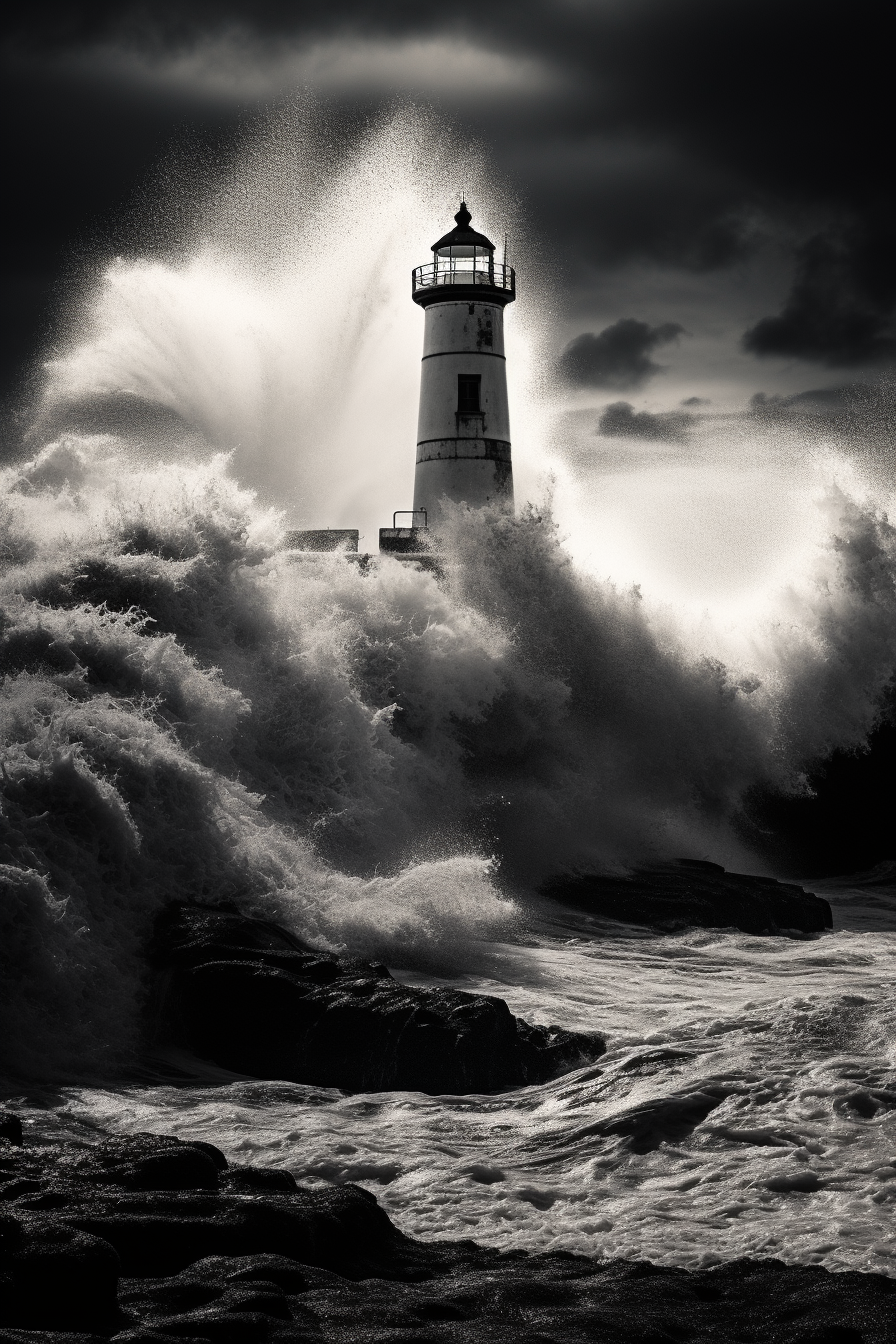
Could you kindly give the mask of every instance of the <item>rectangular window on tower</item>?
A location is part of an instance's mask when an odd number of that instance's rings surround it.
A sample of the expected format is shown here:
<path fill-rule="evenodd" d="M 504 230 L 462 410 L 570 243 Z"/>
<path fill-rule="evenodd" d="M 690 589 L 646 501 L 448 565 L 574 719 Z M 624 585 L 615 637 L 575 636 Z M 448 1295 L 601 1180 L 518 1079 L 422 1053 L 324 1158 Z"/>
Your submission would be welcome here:
<path fill-rule="evenodd" d="M 481 376 L 458 374 L 458 404 L 457 409 L 459 414 L 477 414 L 481 412 L 480 398 Z"/>

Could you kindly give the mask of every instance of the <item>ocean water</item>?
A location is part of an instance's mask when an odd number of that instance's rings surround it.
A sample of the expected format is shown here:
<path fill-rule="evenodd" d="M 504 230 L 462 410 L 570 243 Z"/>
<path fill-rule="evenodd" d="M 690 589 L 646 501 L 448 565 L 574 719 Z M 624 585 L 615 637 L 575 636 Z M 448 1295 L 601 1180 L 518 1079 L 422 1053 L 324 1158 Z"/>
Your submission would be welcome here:
<path fill-rule="evenodd" d="M 608 871 L 687 853 L 743 871 L 768 871 L 737 823 L 745 794 L 757 785 L 799 794 L 809 765 L 835 748 L 862 750 L 896 663 L 896 541 L 877 441 L 801 441 L 740 423 L 697 428 L 677 479 L 683 601 L 673 600 L 651 511 L 677 464 L 637 449 L 605 512 L 593 462 L 577 476 L 562 445 L 563 391 L 550 385 L 535 250 L 510 341 L 519 515 L 458 510 L 441 535 L 442 578 L 384 558 L 369 565 L 284 552 L 284 530 L 296 523 L 370 526 L 391 515 L 409 486 L 419 324 L 403 286 L 422 245 L 442 231 L 445 175 L 468 170 L 489 229 L 516 208 L 492 183 L 482 156 L 410 111 L 340 147 L 294 111 L 254 134 L 187 219 L 176 248 L 112 262 L 86 283 L 48 365 L 28 440 L 0 471 L 0 1030 L 2 1074 L 38 1141 L 141 1129 L 211 1139 L 236 1159 L 286 1166 L 303 1182 L 356 1180 L 369 1186 L 408 1233 L 531 1248 L 560 1247 L 688 1265 L 749 1253 L 891 1272 L 896 1165 L 893 978 L 896 891 L 891 874 L 823 887 L 837 913 L 834 933 L 802 941 L 705 930 L 668 936 L 565 914 L 536 897 L 541 879 L 578 864 Z M 324 949 L 384 960 L 401 979 L 499 993 L 523 1018 L 606 1033 L 610 1051 L 595 1065 L 540 1087 L 496 1097 L 359 1096 L 232 1077 L 190 1058 L 154 1053 L 144 1036 L 145 944 L 157 914 L 171 898 L 235 902 Z M 760 504 L 787 478 L 789 527 L 768 527 Z M 710 488 L 717 524 L 709 534 L 688 504 Z M 632 546 L 607 549 L 624 513 Z M 555 502 L 538 474 L 555 470 Z"/>
<path fill-rule="evenodd" d="M 203 1080 L 65 1089 L 25 1109 L 34 1138 L 93 1141 L 98 1131 L 168 1133 L 215 1142 L 236 1160 L 286 1168 L 304 1185 L 353 1181 L 371 1190 L 403 1231 L 422 1238 L 471 1238 L 501 1248 L 552 1249 L 694 1267 L 742 1255 L 775 1256 L 788 1262 L 896 1274 L 896 1002 L 896 884 L 890 871 L 872 885 L 822 884 L 835 909 L 835 932 L 800 941 L 707 930 L 662 937 L 642 929 L 544 910 L 519 942 L 491 945 L 491 972 L 450 978 L 405 974 L 415 984 L 445 983 L 501 995 L 524 1018 L 607 1032 L 609 1051 L 598 1063 L 541 1086 L 503 1095 L 434 1097 L 411 1093 L 355 1095 L 293 1084 L 240 1079 L 209 1068 Z M 155 1061 L 160 1076 L 167 1067 L 202 1074 L 202 1065 L 176 1054 Z"/>

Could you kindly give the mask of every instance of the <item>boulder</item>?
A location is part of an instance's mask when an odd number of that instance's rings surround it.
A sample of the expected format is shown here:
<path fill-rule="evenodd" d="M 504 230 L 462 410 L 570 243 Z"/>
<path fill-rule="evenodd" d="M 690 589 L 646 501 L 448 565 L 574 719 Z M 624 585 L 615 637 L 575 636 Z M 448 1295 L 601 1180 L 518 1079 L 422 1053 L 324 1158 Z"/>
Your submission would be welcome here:
<path fill-rule="evenodd" d="M 118 1323 L 117 1289 L 120 1266 L 118 1255 L 108 1241 L 62 1222 L 22 1211 L 16 1218 L 6 1214 L 0 1224 L 0 1259 L 2 1263 L 2 1323 L 30 1330 L 112 1330 Z"/>
<path fill-rule="evenodd" d="M 754 935 L 795 935 L 821 933 L 832 928 L 832 914 L 828 902 L 798 886 L 763 877 L 727 872 L 722 866 L 702 860 L 682 859 L 624 875 L 608 875 L 576 871 L 555 877 L 542 885 L 541 894 L 561 903 L 580 908 L 603 918 L 656 927 L 664 931 L 676 931 L 686 927 L 735 928 Z"/>
<path fill-rule="evenodd" d="M 88 1285 L 92 1302 L 101 1300 L 99 1278 L 105 1274 L 107 1308 L 119 1273 L 136 1276 L 176 1274 L 200 1258 L 282 1254 L 358 1277 L 395 1260 L 397 1244 L 406 1242 L 371 1195 L 353 1184 L 313 1191 L 299 1189 L 289 1172 L 260 1167 L 227 1166 L 220 1174 L 201 1145 L 151 1133 L 111 1137 L 90 1147 L 25 1149 L 6 1161 L 5 1220 L 0 1220 L 1 1277 L 13 1277 L 16 1301 L 40 1295 L 30 1287 L 42 1280 L 63 1282 L 65 1274 Z M 28 1324 L 30 1308 L 7 1307 L 11 1324 Z M 164 1184 L 148 1185 L 146 1173 L 161 1174 Z M 215 1173 L 215 1186 L 209 1186 L 209 1169 Z M 47 1210 L 47 1196 L 52 1195 L 52 1210 Z"/>
<path fill-rule="evenodd" d="M 298 1188 L 294 1177 L 287 1171 L 281 1169 L 249 1166 L 229 1170 L 223 1180 L 228 1189 L 240 1191 L 259 1190 L 270 1192 L 280 1191 L 293 1192 Z"/>
<path fill-rule="evenodd" d="M 488 1093 L 540 1082 L 599 1057 L 606 1048 L 601 1037 L 528 1024 L 513 1016 L 502 999 L 447 989 L 416 989 L 395 981 L 383 966 L 322 955 L 304 947 L 283 930 L 228 910 L 178 904 L 167 909 L 158 924 L 151 957 L 165 980 L 156 1039 L 173 1042 L 221 1066 L 245 1074 L 353 1091 L 414 1090 L 432 1094 Z"/>
<path fill-rule="evenodd" d="M 117 1136 L 104 1141 L 88 1151 L 78 1165 L 81 1175 L 94 1183 L 106 1183 L 135 1191 L 216 1190 L 219 1183 L 219 1172 L 226 1163 L 224 1156 L 210 1144 L 191 1144 L 157 1136 L 140 1134 L 132 1136 Z"/>
<path fill-rule="evenodd" d="M 4 1108 L 0 1107 L 0 1140 L 4 1139 L 15 1146 L 21 1146 L 23 1139 L 23 1132 L 20 1118 L 15 1114 Z"/>

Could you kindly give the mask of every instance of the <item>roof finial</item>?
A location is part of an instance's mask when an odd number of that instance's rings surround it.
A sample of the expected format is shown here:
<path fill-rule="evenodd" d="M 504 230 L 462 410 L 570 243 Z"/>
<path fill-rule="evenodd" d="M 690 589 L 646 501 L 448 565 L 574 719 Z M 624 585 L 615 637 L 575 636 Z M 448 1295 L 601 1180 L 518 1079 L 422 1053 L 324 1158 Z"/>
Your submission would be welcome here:
<path fill-rule="evenodd" d="M 462 200 L 459 211 L 455 214 L 454 218 L 459 227 L 463 228 L 467 228 L 471 221 L 472 217 L 466 205 L 465 201 Z"/>

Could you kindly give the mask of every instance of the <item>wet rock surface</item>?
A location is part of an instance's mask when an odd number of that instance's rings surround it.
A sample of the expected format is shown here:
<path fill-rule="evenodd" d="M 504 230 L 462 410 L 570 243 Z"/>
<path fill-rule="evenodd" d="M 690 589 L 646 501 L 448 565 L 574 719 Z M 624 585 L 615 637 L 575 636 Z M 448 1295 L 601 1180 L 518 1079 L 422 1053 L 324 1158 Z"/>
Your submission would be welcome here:
<path fill-rule="evenodd" d="M 821 933 L 833 926 L 829 903 L 798 886 L 763 877 L 727 872 L 721 865 L 699 860 L 681 860 L 625 876 L 577 873 L 559 876 L 542 885 L 542 895 L 602 917 L 671 930 L 692 926 L 712 928 L 733 927 L 754 935 Z"/>
<path fill-rule="evenodd" d="M 695 1272 L 636 1262 L 601 1262 L 568 1254 L 504 1254 L 466 1242 L 422 1243 L 400 1234 L 371 1195 L 353 1185 L 313 1191 L 297 1188 L 287 1173 L 231 1166 L 214 1146 L 140 1134 L 83 1146 L 23 1147 L 0 1137 L 0 1344 L 166 1344 L 319 1341 L 323 1344 L 429 1344 L 433 1342 L 665 1344 L 669 1340 L 701 1344 L 889 1344 L 896 1336 L 896 1281 L 877 1275 L 788 1266 L 774 1260 L 739 1260 Z"/>
<path fill-rule="evenodd" d="M 221 1066 L 245 1074 L 353 1091 L 413 1090 L 433 1094 L 485 1093 L 538 1083 L 599 1057 L 606 1049 L 601 1037 L 528 1024 L 513 1016 L 502 999 L 447 989 L 428 990 L 400 985 L 383 966 L 328 956 L 308 949 L 276 925 L 250 919 L 231 910 L 177 904 L 168 908 L 158 923 L 150 955 L 159 975 L 156 1041 L 177 1044 Z"/>

